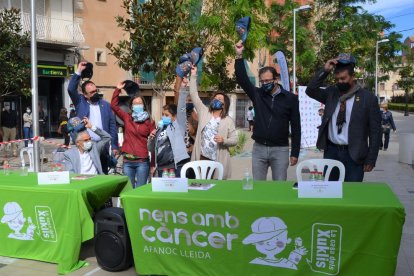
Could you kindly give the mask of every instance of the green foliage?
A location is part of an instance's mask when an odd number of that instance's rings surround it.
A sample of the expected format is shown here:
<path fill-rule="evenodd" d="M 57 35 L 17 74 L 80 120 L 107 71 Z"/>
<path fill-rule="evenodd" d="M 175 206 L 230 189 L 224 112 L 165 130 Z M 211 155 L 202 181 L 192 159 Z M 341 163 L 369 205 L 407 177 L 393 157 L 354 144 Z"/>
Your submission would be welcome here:
<path fill-rule="evenodd" d="M 129 39 L 121 40 L 115 45 L 109 41 L 106 46 L 117 59 L 120 67 L 126 70 L 131 70 L 133 74 L 138 74 L 142 68 L 145 73 L 155 72 L 155 80 L 162 90 L 167 86 L 171 84 L 175 77 L 174 69 L 180 56 L 200 43 L 200 37 L 193 25 L 187 24 L 191 19 L 189 11 L 190 7 L 190 1 L 184 0 L 171 1 L 169 0 L 151 0 L 144 3 L 134 0 L 123 0 L 123 7 L 127 14 L 125 17 L 117 16 L 116 21 L 121 29 L 129 35 Z"/>
<path fill-rule="evenodd" d="M 198 46 L 203 47 L 205 51 L 201 88 L 214 88 L 229 92 L 235 89 L 236 83 L 233 76 L 229 75 L 226 68 L 230 62 L 230 57 L 234 57 L 234 44 L 238 40 L 235 28 L 235 21 L 244 16 L 251 16 L 253 21 L 247 44 L 247 57 L 253 58 L 255 49 L 265 46 L 268 27 L 264 19 L 265 7 L 263 0 L 236 0 L 232 1 L 224 0 L 207 1 L 195 0 L 149 0 L 144 3 L 134 0 L 123 0 L 123 7 L 127 13 L 126 17 L 117 16 L 116 20 L 120 28 L 131 36 L 115 44 L 108 42 L 106 46 L 117 59 L 120 67 L 126 70 L 131 70 L 134 75 L 142 69 L 146 72 L 154 71 L 157 84 L 164 88 L 171 84 L 175 75 L 175 68 L 181 55 Z M 204 12 L 198 17 L 202 6 Z"/>
<path fill-rule="evenodd" d="M 375 43 L 383 38 L 381 34 L 390 30 L 394 26 L 382 16 L 370 14 L 355 4 L 375 1 L 365 1 L 353 0 L 349 1 L 335 0 L 316 0 L 312 5 L 312 10 L 297 12 L 296 20 L 297 46 L 297 74 L 298 84 L 303 85 L 307 84 L 313 72 L 324 65 L 327 60 L 336 57 L 339 53 L 346 52 L 352 53 L 357 58 L 357 76 L 369 89 L 374 86 L 375 70 Z M 273 4 L 270 17 L 272 24 L 273 32 L 281 36 L 271 40 L 270 48 L 272 52 L 280 49 L 284 50 L 290 64 L 292 64 L 293 36 L 293 9 L 299 6 L 291 0 L 287 0 L 284 5 Z M 385 81 L 388 77 L 386 73 L 395 70 L 395 65 L 399 63 L 398 52 L 402 50 L 401 35 L 397 33 L 391 33 L 387 35 L 391 42 L 379 44 L 379 67 L 383 73 L 378 81 Z"/>
<path fill-rule="evenodd" d="M 230 156 L 234 156 L 239 154 L 243 152 L 245 144 L 246 144 L 247 140 L 247 136 L 245 132 L 243 131 L 238 131 L 238 142 L 236 146 L 232 147 L 229 149 L 230 153 Z"/>
<path fill-rule="evenodd" d="M 29 35 L 26 33 L 22 34 L 22 27 L 20 23 L 20 14 L 19 10 L 13 9 L 2 9 L 0 12 L 0 89 L 0 98 L 10 95 L 22 94 L 26 95 L 30 94 L 30 67 L 27 66 L 30 62 L 21 55 L 21 49 L 28 44 Z"/>
<path fill-rule="evenodd" d="M 388 103 L 388 109 L 392 110 L 401 111 L 405 111 L 406 109 L 406 104 L 398 103 Z M 410 112 L 414 112 L 414 104 L 408 104 L 408 111 Z"/>

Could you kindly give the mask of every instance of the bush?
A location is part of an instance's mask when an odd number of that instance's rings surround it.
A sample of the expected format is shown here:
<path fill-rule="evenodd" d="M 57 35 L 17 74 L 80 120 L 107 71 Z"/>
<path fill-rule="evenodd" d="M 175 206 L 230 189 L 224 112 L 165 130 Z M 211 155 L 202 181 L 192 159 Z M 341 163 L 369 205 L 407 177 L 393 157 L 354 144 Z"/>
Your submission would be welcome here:
<path fill-rule="evenodd" d="M 241 153 L 243 150 L 247 140 L 247 136 L 245 132 L 243 131 L 238 131 L 238 141 L 236 146 L 232 147 L 229 148 L 230 154 L 230 156 L 234 156 Z"/>
<path fill-rule="evenodd" d="M 397 95 L 399 96 L 395 96 L 391 97 L 390 102 L 393 103 L 405 103 L 405 95 Z M 414 103 L 414 94 L 412 93 L 410 93 L 408 97 L 408 103 Z"/>
<path fill-rule="evenodd" d="M 388 103 L 388 109 L 398 111 L 405 111 L 405 103 Z M 414 104 L 408 104 L 408 111 L 410 112 L 414 112 Z"/>

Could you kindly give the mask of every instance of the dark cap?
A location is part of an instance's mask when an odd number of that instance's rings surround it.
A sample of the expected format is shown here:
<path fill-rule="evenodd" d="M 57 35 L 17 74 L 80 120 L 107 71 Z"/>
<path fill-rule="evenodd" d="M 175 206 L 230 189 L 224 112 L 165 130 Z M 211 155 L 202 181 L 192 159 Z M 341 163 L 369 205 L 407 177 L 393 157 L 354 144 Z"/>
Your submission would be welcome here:
<path fill-rule="evenodd" d="M 124 88 L 123 88 L 130 97 L 132 97 L 136 95 L 139 91 L 139 85 L 133 81 L 131 80 L 125 80 L 124 83 Z"/>
<path fill-rule="evenodd" d="M 351 64 L 355 65 L 356 64 L 356 60 L 354 56 L 353 56 L 349 53 L 340 53 L 337 58 L 337 61 L 342 64 L 344 65 Z"/>
<path fill-rule="evenodd" d="M 90 80 L 92 78 L 93 74 L 93 64 L 88 62 L 85 66 L 85 68 L 81 73 L 81 79 L 86 79 Z"/>

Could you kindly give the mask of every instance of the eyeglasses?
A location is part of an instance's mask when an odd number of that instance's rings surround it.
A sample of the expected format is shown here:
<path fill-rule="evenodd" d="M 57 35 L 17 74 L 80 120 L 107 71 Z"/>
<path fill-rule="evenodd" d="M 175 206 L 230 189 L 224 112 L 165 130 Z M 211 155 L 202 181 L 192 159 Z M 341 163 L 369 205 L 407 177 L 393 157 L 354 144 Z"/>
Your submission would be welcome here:
<path fill-rule="evenodd" d="M 269 83 L 274 82 L 275 79 L 269 79 L 267 80 L 262 80 L 258 81 L 260 82 L 260 84 L 264 85 L 262 84 L 266 84 Z"/>

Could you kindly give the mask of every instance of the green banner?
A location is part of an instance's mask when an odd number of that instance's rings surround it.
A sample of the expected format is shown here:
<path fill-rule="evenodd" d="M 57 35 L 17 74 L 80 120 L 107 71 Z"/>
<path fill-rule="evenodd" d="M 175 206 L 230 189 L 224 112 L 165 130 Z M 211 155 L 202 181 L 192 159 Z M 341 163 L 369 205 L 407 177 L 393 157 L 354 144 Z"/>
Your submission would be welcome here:
<path fill-rule="evenodd" d="M 400 241 L 405 215 L 403 207 L 386 184 L 360 184 L 344 185 L 344 199 L 299 199 L 291 183 L 256 183 L 253 191 L 243 191 L 241 181 L 214 181 L 217 185 L 206 191 L 190 191 L 186 193 L 153 193 L 149 185 L 121 194 L 122 202 L 125 209 L 133 250 L 137 274 L 177 275 L 394 275 Z"/>
<path fill-rule="evenodd" d="M 1 220 L 0 227 L 0 256 L 6 256 L 44 261 L 58 264 L 58 272 L 62 274 L 68 273 L 84 266 L 86 262 L 78 260 L 80 251 L 81 243 L 94 237 L 92 216 L 93 210 L 98 210 L 110 196 L 119 194 L 128 182 L 128 177 L 97 176 L 86 180 L 71 180 L 71 184 L 61 185 L 49 185 L 41 186 L 37 185 L 37 177 L 34 172 L 26 176 L 21 176 L 16 172 L 9 175 L 0 175 L 0 205 L 2 212 L 0 216 Z"/>

